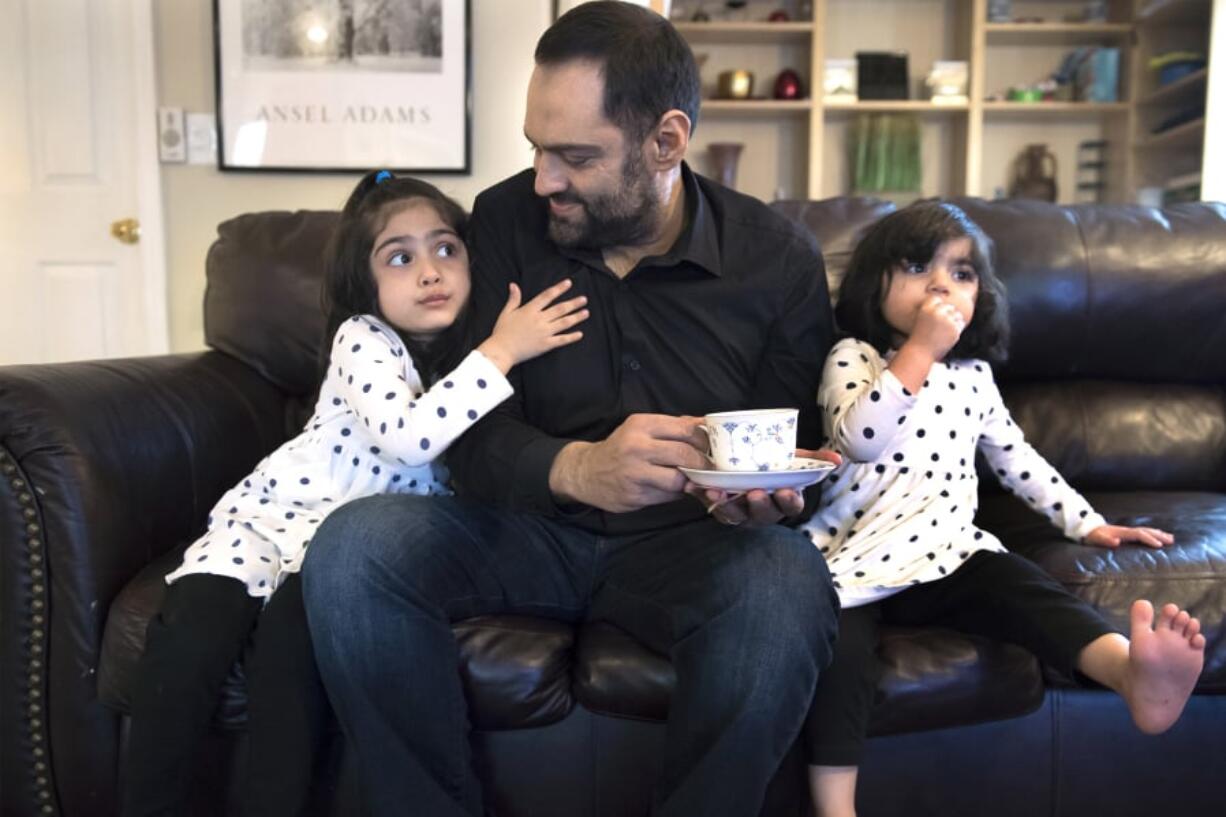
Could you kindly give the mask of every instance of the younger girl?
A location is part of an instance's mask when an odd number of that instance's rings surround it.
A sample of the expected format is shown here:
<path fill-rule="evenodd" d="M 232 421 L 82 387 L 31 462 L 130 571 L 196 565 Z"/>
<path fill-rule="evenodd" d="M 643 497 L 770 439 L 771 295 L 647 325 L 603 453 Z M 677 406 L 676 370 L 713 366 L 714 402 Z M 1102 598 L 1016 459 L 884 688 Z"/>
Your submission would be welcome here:
<path fill-rule="evenodd" d="M 216 709 L 223 679 L 251 640 L 247 661 L 249 755 L 246 817 L 299 814 L 305 802 L 328 712 L 308 638 L 298 574 L 306 548 L 322 519 L 346 501 L 380 492 L 448 493 L 447 474 L 437 458 L 461 433 L 513 393 L 505 375 L 516 364 L 581 338 L 571 329 L 589 316 L 582 297 L 553 304 L 571 285 L 561 282 L 522 306 L 515 284 L 491 336 L 469 353 L 462 335 L 471 287 L 464 237 L 467 217 L 460 207 L 427 183 L 381 171 L 362 178 L 346 204 L 331 243 L 324 295 L 331 352 L 314 413 L 301 433 L 268 456 L 215 506 L 205 534 L 186 550 L 183 564 L 166 578 L 169 586 L 160 613 L 150 624 L 134 696 L 124 813 L 128 815 L 184 814 L 196 753 Z"/>
<path fill-rule="evenodd" d="M 1008 335 L 1003 286 L 992 270 L 989 239 L 957 206 L 923 201 L 887 216 L 871 228 L 855 249 L 836 309 L 837 322 L 848 337 L 835 344 L 826 362 L 818 398 L 830 444 L 845 460 L 826 481 L 819 509 L 805 528 L 828 562 L 843 608 L 833 664 L 822 674 L 805 729 L 812 793 L 818 817 L 853 815 L 856 774 L 880 669 L 876 656 L 879 623 L 936 624 L 1024 645 L 1046 663 L 1067 671 L 1074 668 L 1118 692 L 1126 700 L 1136 725 L 1147 734 L 1164 731 L 1177 720 L 1200 672 L 1205 641 L 1196 619 L 1168 603 L 1157 617 L 1148 601 L 1133 602 L 1130 640 L 1114 630 L 1092 607 L 1073 596 L 1027 559 L 1008 553 L 994 535 L 973 526 L 977 504 L 976 449 L 984 454 L 1002 483 L 1073 539 L 1105 548 L 1132 541 L 1159 548 L 1174 541 L 1165 531 L 1108 525 L 1029 444 L 1010 418 L 985 359 L 1002 359 Z"/>

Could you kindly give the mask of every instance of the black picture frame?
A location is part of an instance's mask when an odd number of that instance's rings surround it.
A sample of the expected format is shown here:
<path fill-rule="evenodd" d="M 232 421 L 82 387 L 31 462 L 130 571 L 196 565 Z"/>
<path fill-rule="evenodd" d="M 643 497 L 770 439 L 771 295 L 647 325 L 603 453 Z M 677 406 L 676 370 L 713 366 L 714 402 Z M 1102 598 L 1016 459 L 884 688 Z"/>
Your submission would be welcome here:
<path fill-rule="evenodd" d="M 378 167 L 404 173 L 471 174 L 472 111 L 471 0 L 423 0 L 389 3 L 372 0 L 213 0 L 214 61 L 219 170 L 230 172 L 355 173 Z"/>

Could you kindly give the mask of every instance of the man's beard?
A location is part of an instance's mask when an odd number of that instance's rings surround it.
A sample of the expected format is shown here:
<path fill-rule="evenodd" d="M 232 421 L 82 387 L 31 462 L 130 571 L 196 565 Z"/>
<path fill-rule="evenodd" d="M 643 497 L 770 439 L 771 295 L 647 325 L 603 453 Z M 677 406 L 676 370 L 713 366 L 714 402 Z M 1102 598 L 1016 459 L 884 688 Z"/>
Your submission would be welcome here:
<path fill-rule="evenodd" d="M 563 219 L 550 212 L 548 230 L 549 236 L 558 246 L 576 249 L 600 250 L 611 247 L 636 246 L 650 239 L 658 227 L 659 202 L 653 191 L 650 177 L 640 156 L 632 151 L 623 164 L 621 184 L 613 193 L 600 193 L 584 197 L 572 192 L 556 194 L 548 198 L 560 204 L 578 204 L 581 212 L 576 217 Z"/>

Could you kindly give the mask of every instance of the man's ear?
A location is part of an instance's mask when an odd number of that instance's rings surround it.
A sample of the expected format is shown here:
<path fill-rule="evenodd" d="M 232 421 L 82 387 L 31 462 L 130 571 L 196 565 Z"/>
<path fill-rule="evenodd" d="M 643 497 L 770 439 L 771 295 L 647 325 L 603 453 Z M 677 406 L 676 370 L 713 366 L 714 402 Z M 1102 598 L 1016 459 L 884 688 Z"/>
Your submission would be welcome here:
<path fill-rule="evenodd" d="M 688 146 L 691 127 L 690 118 L 683 112 L 677 109 L 671 109 L 662 115 L 658 124 L 651 134 L 648 155 L 657 171 L 670 170 L 678 166 L 685 157 Z"/>

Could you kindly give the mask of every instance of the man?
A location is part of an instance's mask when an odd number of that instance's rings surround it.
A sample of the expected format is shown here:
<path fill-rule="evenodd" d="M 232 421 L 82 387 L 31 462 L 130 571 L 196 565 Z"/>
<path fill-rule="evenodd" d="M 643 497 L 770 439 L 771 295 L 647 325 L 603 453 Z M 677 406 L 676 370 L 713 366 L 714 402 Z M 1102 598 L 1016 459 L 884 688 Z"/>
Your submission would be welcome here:
<path fill-rule="evenodd" d="M 311 628 L 324 681 L 363 771 L 365 789 L 375 814 L 481 815 L 482 801 L 462 726 L 467 720 L 450 623 L 479 614 L 514 613 L 610 621 L 671 658 L 677 674 L 653 813 L 673 817 L 757 814 L 769 780 L 801 727 L 818 674 L 829 658 L 838 607 L 823 560 L 804 536 L 775 522 L 803 510 L 798 493 L 755 491 L 708 514 L 701 503 L 722 498 L 688 485 L 676 466 L 707 466 L 697 414 L 753 407 L 801 407 L 800 442 L 810 449 L 820 432 L 814 403 L 818 376 L 831 340 L 830 310 L 821 260 L 812 238 L 759 203 L 695 176 L 683 161 L 700 97 L 697 71 L 689 48 L 665 19 L 628 3 L 596 2 L 577 6 L 541 37 L 528 93 L 525 134 L 534 151 L 534 167 L 484 192 L 476 201 L 470 234 L 478 331 L 490 328 L 512 280 L 529 296 L 567 277 L 590 302 L 583 340 L 514 369 L 515 396 L 453 446 L 449 462 L 460 498 L 375 497 L 340 509 L 323 524 L 308 556 L 304 579 Z"/>

